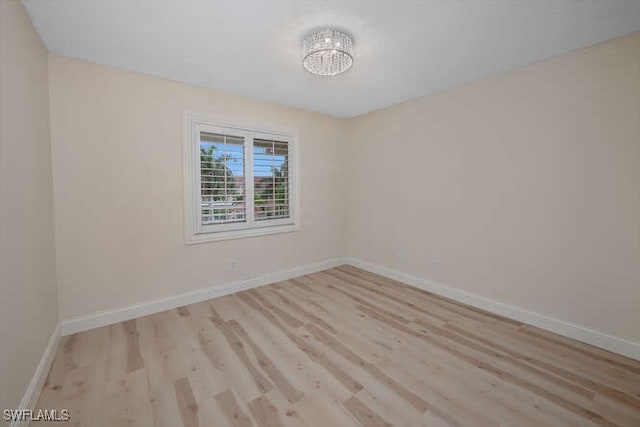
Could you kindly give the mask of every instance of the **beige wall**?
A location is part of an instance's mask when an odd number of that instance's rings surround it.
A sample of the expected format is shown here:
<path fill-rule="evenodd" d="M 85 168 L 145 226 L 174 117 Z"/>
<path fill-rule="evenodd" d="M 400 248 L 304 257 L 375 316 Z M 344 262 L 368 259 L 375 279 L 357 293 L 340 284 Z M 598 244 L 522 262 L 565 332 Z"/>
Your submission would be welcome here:
<path fill-rule="evenodd" d="M 0 0 L 0 131 L 0 288 L 2 292 L 0 299 L 0 408 L 16 408 L 42 356 L 48 341 L 57 323 L 56 279 L 54 249 L 52 187 L 49 127 L 47 68 L 47 53 L 21 4 L 14 0 Z"/>
<path fill-rule="evenodd" d="M 324 115 L 309 113 L 148 76 L 56 56 L 50 56 L 51 118 L 57 253 L 61 318 L 66 319 L 152 300 L 342 256 L 347 248 L 344 242 L 344 206 L 342 154 L 344 122 Z M 291 233 L 185 246 L 183 227 L 182 110 L 193 110 L 254 122 L 298 128 L 300 132 L 301 231 Z M 237 270 L 231 272 L 228 267 L 230 259 L 237 260 Z"/>
<path fill-rule="evenodd" d="M 640 33 L 622 38 L 360 117 L 349 122 L 350 173 L 348 243 L 348 255 L 503 302 L 640 343 Z M 439 270 L 432 269 L 433 259 L 442 262 Z"/>
<path fill-rule="evenodd" d="M 56 56 L 50 56 L 52 139 L 58 271 L 61 319 L 69 319 L 341 256 L 348 255 L 636 342 L 640 341 L 640 123 L 640 34 L 636 34 L 347 121 L 340 120 L 156 78 Z M 301 129 L 302 232 L 186 246 L 183 240 L 181 122 L 184 109 Z M 227 269 L 231 258 L 238 260 L 237 271 Z M 440 270 L 431 269 L 432 260 L 441 261 Z"/>

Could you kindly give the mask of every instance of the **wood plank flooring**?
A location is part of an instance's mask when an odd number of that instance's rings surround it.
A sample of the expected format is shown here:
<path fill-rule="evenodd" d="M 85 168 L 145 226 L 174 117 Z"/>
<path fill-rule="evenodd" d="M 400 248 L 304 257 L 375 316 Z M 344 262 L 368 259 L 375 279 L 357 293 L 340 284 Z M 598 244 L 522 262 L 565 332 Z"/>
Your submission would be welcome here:
<path fill-rule="evenodd" d="M 350 266 L 341 267 L 63 338 L 37 407 L 69 409 L 72 421 L 51 425 L 96 426 L 158 426 L 179 427 L 230 426 L 576 426 L 607 425 L 640 426 L 640 363 L 617 355 L 433 295 Z"/>

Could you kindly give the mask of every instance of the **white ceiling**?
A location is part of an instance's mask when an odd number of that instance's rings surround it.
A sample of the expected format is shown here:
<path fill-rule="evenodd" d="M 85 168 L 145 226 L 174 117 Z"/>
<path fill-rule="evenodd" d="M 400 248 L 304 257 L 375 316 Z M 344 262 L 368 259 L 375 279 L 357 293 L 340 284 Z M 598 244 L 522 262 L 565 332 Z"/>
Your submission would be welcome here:
<path fill-rule="evenodd" d="M 50 52 L 242 95 L 342 117 L 351 117 L 481 78 L 491 74 L 640 30 L 640 0 L 258 0 L 22 0 Z M 354 36 L 355 60 L 352 70 L 335 77 L 317 77 L 305 72 L 301 64 L 301 37 L 311 30 L 327 26 L 346 30 Z"/>

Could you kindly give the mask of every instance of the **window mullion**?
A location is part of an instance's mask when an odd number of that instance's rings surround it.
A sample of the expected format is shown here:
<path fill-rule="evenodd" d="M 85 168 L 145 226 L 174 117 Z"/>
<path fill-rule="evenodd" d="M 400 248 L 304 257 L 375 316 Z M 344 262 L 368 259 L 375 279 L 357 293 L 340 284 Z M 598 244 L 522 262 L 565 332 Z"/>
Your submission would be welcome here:
<path fill-rule="evenodd" d="M 254 210 L 254 183 L 253 152 L 254 140 L 252 135 L 248 135 L 245 139 L 245 198 L 246 218 L 247 224 L 250 228 L 255 225 Z"/>

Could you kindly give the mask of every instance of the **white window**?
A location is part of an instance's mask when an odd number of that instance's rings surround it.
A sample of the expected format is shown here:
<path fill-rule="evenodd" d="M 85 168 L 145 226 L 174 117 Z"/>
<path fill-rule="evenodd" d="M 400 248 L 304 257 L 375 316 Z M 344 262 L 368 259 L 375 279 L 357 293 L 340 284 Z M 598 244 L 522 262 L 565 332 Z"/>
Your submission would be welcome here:
<path fill-rule="evenodd" d="M 293 231 L 299 230 L 299 213 L 297 175 L 297 130 L 268 128 L 208 117 L 200 114 L 184 113 L 185 210 L 185 235 L 187 243 L 195 243 Z"/>

